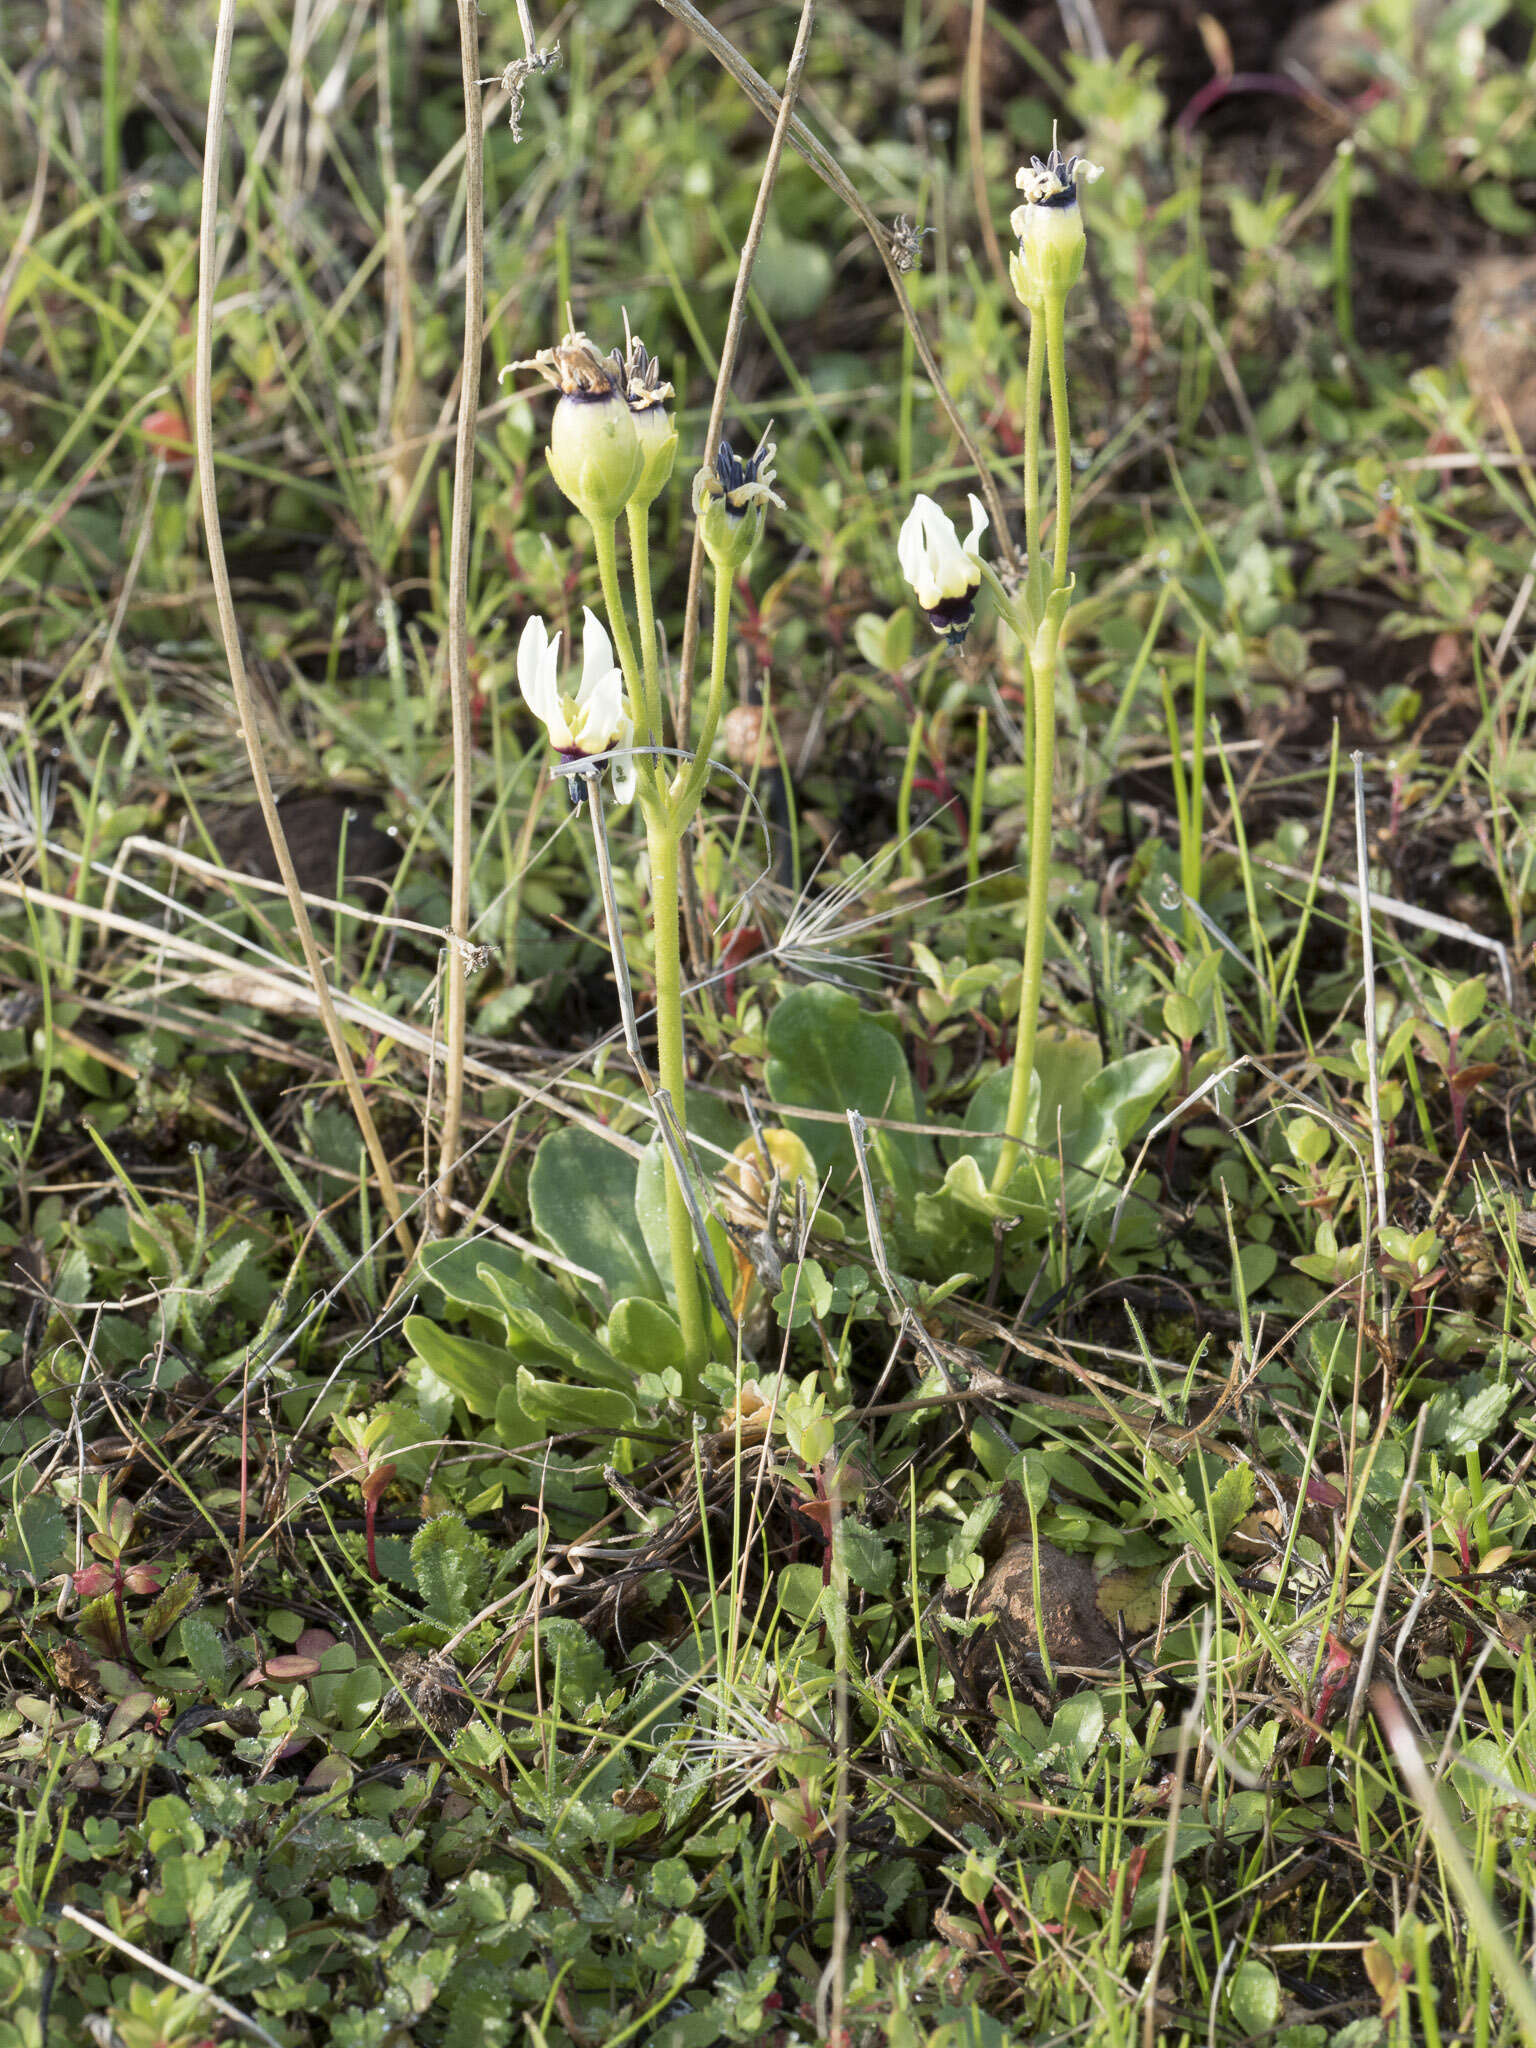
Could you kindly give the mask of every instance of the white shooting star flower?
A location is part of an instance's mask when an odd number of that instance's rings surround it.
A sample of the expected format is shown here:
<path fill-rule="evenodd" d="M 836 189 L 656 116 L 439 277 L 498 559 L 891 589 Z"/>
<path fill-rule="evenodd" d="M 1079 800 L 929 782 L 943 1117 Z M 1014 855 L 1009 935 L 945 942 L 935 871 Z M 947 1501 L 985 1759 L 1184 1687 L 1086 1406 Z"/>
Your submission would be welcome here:
<path fill-rule="evenodd" d="M 934 630 L 958 647 L 972 621 L 981 575 L 978 541 L 990 523 L 986 510 L 975 494 L 968 496 L 974 522 L 963 545 L 954 524 L 935 501 L 919 492 L 898 536 L 898 558 L 903 573 Z"/>
<path fill-rule="evenodd" d="M 624 709 L 624 685 L 606 629 L 589 608 L 584 608 L 583 674 L 574 696 L 561 691 L 559 667 L 561 632 L 550 635 L 542 617 L 535 615 L 528 619 L 518 644 L 517 670 L 524 701 L 546 727 L 552 745 L 567 762 L 631 747 L 634 723 Z M 634 794 L 637 776 L 632 758 L 625 757 L 613 762 L 613 795 L 620 804 L 629 802 Z M 579 778 L 571 777 L 571 797 L 579 801 Z"/>

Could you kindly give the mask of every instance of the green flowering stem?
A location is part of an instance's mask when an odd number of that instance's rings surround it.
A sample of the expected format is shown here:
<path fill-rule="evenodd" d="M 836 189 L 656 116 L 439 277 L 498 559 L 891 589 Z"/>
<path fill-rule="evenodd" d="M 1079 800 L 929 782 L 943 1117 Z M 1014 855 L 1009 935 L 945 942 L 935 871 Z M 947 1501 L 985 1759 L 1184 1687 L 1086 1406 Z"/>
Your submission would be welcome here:
<path fill-rule="evenodd" d="M 710 771 L 710 757 L 723 712 L 729 642 L 732 588 L 731 571 L 723 562 L 715 563 L 713 603 L 712 661 L 702 727 L 693 760 L 680 771 L 673 787 L 674 818 L 680 829 L 691 820 L 701 799 Z"/>
<path fill-rule="evenodd" d="M 636 601 L 637 627 L 640 636 L 644 695 L 642 719 L 637 719 L 637 732 L 652 744 L 660 744 L 663 736 L 662 707 L 648 539 L 649 502 L 643 505 L 632 498 L 626 509 L 632 574 Z"/>
<path fill-rule="evenodd" d="M 616 520 L 589 520 L 610 632 L 623 674 L 630 712 L 635 724 L 637 740 L 644 741 L 644 731 L 650 720 L 643 679 L 630 633 L 619 581 L 616 541 Z M 660 781 L 660 771 L 650 761 L 640 763 L 641 789 L 648 788 L 648 777 L 655 783 Z"/>
<path fill-rule="evenodd" d="M 990 1183 L 993 1194 L 1002 1193 L 1016 1169 L 1027 1113 L 1041 1005 L 1053 821 L 1056 668 L 1061 630 L 1070 596 L 1068 569 L 1071 512 L 1070 429 L 1064 342 L 1065 286 L 1032 308 L 1028 363 L 1025 474 L 1027 542 L 1032 583 L 1040 566 L 1039 457 L 1042 354 L 1048 365 L 1056 454 L 1056 500 L 1052 587 L 1038 618 L 1026 602 L 1005 605 L 1023 643 L 1031 677 L 1031 777 L 1028 884 L 1019 1020 L 1002 1144 Z"/>
<path fill-rule="evenodd" d="M 1064 336 L 1065 291 L 1047 297 L 1044 314 L 1056 456 L 1055 486 L 1056 490 L 1053 585 L 1057 590 L 1066 582 L 1072 505 L 1072 479 L 1070 430 Z M 1031 343 L 1033 347 L 1035 321 L 1032 317 Z"/>
<path fill-rule="evenodd" d="M 686 1132 L 686 1074 L 680 943 L 680 824 L 659 761 L 642 762 L 638 779 L 650 858 L 659 1083 L 669 1093 L 679 1129 Z M 695 1260 L 693 1224 L 686 1197 L 669 1156 L 665 1178 L 669 1249 L 687 1370 L 696 1375 L 708 1360 L 708 1337 Z M 630 635 L 619 584 L 614 521 L 589 521 L 611 632 L 639 735 L 649 718 L 649 699 Z M 636 575 L 637 610 L 642 632 L 652 626 L 644 514 L 630 526 L 632 564 L 646 564 Z M 654 736 L 660 741 L 658 685 Z"/>
<path fill-rule="evenodd" d="M 655 997 L 660 1085 L 669 1093 L 680 1129 L 685 1129 L 686 1074 L 680 945 L 680 833 L 674 815 L 657 803 L 645 804 L 650 857 L 656 993 Z M 674 1287 L 688 1373 L 697 1374 L 708 1360 L 708 1337 L 695 1260 L 694 1230 L 687 1200 L 669 1155 L 665 1181 L 668 1232 Z"/>
<path fill-rule="evenodd" d="M 1044 355 L 1042 324 L 1039 314 L 1031 312 L 1026 366 L 1024 479 L 1025 485 L 1026 557 L 1028 569 L 1033 570 L 1040 559 L 1041 524 L 1040 505 L 1040 424 L 1043 389 Z"/>
<path fill-rule="evenodd" d="M 1032 771 L 1029 834 L 1029 871 L 1020 1009 L 1012 1077 L 1004 1125 L 1005 1137 L 992 1178 L 992 1193 L 1001 1193 L 1014 1172 L 1027 1111 L 1042 990 L 1053 806 L 1055 655 L 1054 641 L 1042 659 L 1030 658 L 1032 713 Z"/>

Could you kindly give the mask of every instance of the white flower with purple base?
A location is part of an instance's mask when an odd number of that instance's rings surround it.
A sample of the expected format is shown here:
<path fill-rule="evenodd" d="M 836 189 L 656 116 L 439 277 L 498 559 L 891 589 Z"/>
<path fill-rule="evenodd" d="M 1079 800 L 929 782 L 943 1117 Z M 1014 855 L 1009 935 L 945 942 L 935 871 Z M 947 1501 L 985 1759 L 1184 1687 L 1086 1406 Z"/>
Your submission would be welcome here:
<path fill-rule="evenodd" d="M 634 724 L 624 708 L 624 684 L 606 629 L 589 608 L 584 608 L 583 673 L 574 695 L 561 691 L 559 663 L 561 632 L 550 635 L 542 617 L 534 615 L 526 623 L 518 646 L 517 673 L 524 700 L 547 729 L 551 743 L 567 763 L 631 747 Z M 623 753 L 613 764 L 613 792 L 618 803 L 629 803 L 636 790 L 636 772 L 632 756 Z M 578 777 L 571 777 L 573 799 L 579 798 Z"/>

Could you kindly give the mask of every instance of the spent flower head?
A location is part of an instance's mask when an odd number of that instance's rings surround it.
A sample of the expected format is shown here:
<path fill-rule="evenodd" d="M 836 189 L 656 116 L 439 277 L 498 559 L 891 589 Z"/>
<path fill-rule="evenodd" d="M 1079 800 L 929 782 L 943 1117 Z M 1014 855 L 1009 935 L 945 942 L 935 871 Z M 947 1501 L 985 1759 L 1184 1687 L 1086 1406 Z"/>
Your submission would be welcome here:
<path fill-rule="evenodd" d="M 567 763 L 631 747 L 634 723 L 624 708 L 624 685 L 606 629 L 589 608 L 584 608 L 583 674 L 575 693 L 561 691 L 559 669 L 561 632 L 550 635 L 541 615 L 529 617 L 520 639 L 517 660 L 518 677 L 524 699 L 545 726 L 554 747 Z M 616 801 L 626 804 L 635 794 L 636 772 L 632 756 L 623 755 L 614 762 L 613 784 Z M 580 776 L 569 777 L 572 802 L 580 800 Z"/>
<path fill-rule="evenodd" d="M 972 622 L 982 574 L 978 549 L 981 536 L 990 523 L 985 507 L 974 493 L 969 495 L 972 527 L 963 545 L 953 522 L 933 499 L 919 492 L 898 536 L 898 559 L 903 573 L 934 630 L 958 647 Z"/>
<path fill-rule="evenodd" d="M 612 350 L 610 359 L 620 379 L 642 454 L 642 468 L 632 496 L 642 507 L 651 504 L 671 478 L 679 436 L 668 403 L 674 395 L 672 384 L 662 377 L 658 360 L 651 356 L 640 338 L 627 333 L 626 348 Z"/>
<path fill-rule="evenodd" d="M 627 392 L 625 368 L 617 353 L 603 356 L 583 332 L 571 331 L 557 344 L 509 367 L 516 369 L 532 368 L 560 393 L 552 423 L 548 459 L 551 473 L 564 494 L 591 523 L 612 523 L 634 494 L 645 465 Z"/>
<path fill-rule="evenodd" d="M 1064 297 L 1082 272 L 1085 250 L 1085 233 L 1077 189 L 1080 178 L 1092 182 L 1102 174 L 1102 168 L 1079 156 L 1064 157 L 1054 145 L 1045 161 L 1036 156 L 1015 175 L 1023 200 L 1009 218 L 1020 247 L 1010 261 L 1010 273 L 1017 295 L 1030 311 L 1042 310 L 1049 297 Z"/>
<path fill-rule="evenodd" d="M 705 549 L 716 568 L 730 572 L 746 563 L 761 535 L 768 503 L 782 507 L 784 502 L 772 488 L 775 473 L 772 464 L 776 446 L 765 434 L 752 455 L 744 459 L 737 456 L 728 440 L 721 439 L 714 466 L 704 466 L 695 475 L 692 492 L 693 509 L 701 525 Z"/>

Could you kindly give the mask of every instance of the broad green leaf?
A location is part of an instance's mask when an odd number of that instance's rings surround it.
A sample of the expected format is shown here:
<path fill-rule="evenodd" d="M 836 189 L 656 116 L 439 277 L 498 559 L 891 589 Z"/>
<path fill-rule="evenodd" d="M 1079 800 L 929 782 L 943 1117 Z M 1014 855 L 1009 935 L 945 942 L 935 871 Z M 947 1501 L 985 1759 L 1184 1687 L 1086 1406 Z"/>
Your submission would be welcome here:
<path fill-rule="evenodd" d="M 472 1236 L 456 1240 L 438 1240 L 421 1247 L 417 1262 L 423 1274 L 453 1302 L 474 1309 L 499 1315 L 501 1305 L 482 1269 L 487 1269 L 523 1283 L 532 1263 L 523 1255 L 489 1237 Z"/>
<path fill-rule="evenodd" d="M 573 1385 L 566 1382 L 536 1378 L 524 1368 L 519 1368 L 516 1387 L 517 1405 L 523 1416 L 546 1434 L 576 1432 L 621 1433 L 635 1426 L 636 1408 L 632 1395 L 611 1387 Z"/>
<path fill-rule="evenodd" d="M 636 1161 L 584 1128 L 565 1125 L 551 1132 L 538 1147 L 529 1182 L 529 1199 L 535 1227 L 541 1237 L 573 1264 L 598 1276 L 602 1288 L 588 1291 L 607 1294 L 604 1305 L 631 1295 L 660 1300 L 663 1290 L 635 1214 Z"/>
<path fill-rule="evenodd" d="M 850 1108 L 870 1119 L 916 1120 L 916 1102 L 905 1057 L 895 1038 L 862 1012 L 854 996 L 847 991 L 821 984 L 792 991 L 777 1004 L 769 1023 L 765 1078 L 769 1093 L 778 1105 L 829 1111 L 838 1121 L 810 1121 L 787 1114 L 783 1120 L 809 1147 L 820 1171 L 841 1180 L 854 1170 L 852 1142 L 843 1119 Z M 898 1135 L 891 1150 L 910 1159 L 915 1151 L 909 1138 Z"/>
<path fill-rule="evenodd" d="M 537 1343 L 550 1354 L 572 1365 L 580 1378 L 596 1386 L 627 1390 L 634 1380 L 631 1371 L 613 1359 L 590 1332 L 563 1311 L 531 1295 L 523 1285 L 485 1267 L 485 1274 L 515 1340 L 519 1336 Z"/>
<path fill-rule="evenodd" d="M 1173 1045 L 1158 1045 L 1129 1054 L 1102 1069 L 1085 1091 L 1085 1111 L 1101 1110 L 1108 1115 L 1113 1127 L 1116 1143 L 1123 1149 L 1140 1131 L 1179 1070 L 1182 1056 Z"/>
<path fill-rule="evenodd" d="M 1276 2026 L 1280 2017 L 1281 2001 L 1279 1982 L 1269 1964 L 1251 1957 L 1234 1970 L 1227 1989 L 1227 2004 L 1232 2020 L 1242 2031 L 1250 2036 L 1268 2032 Z"/>
<path fill-rule="evenodd" d="M 1252 1468 L 1245 1464 L 1232 1464 L 1225 1468 L 1211 1493 L 1211 1510 L 1218 1547 L 1224 1544 L 1241 1521 L 1251 1512 L 1255 1497 L 1255 1482 Z"/>
<path fill-rule="evenodd" d="M 675 1318 L 660 1304 L 642 1297 L 629 1297 L 617 1303 L 609 1320 L 607 1334 L 609 1348 L 616 1360 L 638 1373 L 657 1373 L 672 1369 L 682 1372 L 686 1362 L 681 1331 Z"/>
<path fill-rule="evenodd" d="M 512 1382 L 518 1360 L 507 1347 L 484 1343 L 439 1326 L 423 1315 L 410 1315 L 403 1321 L 403 1334 L 416 1355 L 463 1400 L 472 1415 L 494 1417 L 501 1389 Z"/>

